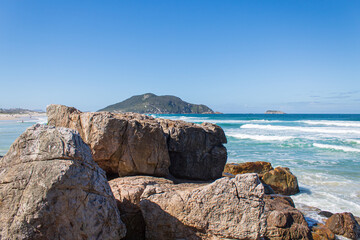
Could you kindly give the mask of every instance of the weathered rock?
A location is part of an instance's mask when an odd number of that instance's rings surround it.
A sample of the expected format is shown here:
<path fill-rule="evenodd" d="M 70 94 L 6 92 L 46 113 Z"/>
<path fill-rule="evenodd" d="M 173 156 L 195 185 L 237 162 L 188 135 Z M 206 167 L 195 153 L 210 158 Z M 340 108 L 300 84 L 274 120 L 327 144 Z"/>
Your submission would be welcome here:
<path fill-rule="evenodd" d="M 77 130 L 83 139 L 90 147 L 95 161 L 108 173 L 116 173 L 120 176 L 134 175 L 139 174 L 162 176 L 168 175 L 170 162 L 165 136 L 160 125 L 153 118 L 139 114 L 114 114 L 106 112 L 96 113 L 83 113 L 76 109 L 60 105 L 49 105 L 47 108 L 48 121 L 49 125 L 65 127 Z"/>
<path fill-rule="evenodd" d="M 0 161 L 0 239 L 119 239 L 125 235 L 126 229 L 120 218 L 120 214 L 117 208 L 115 200 L 106 179 L 105 172 L 93 161 L 89 147 L 84 143 L 78 133 L 69 129 L 38 125 L 34 125 L 26 130 L 12 145 L 9 151 Z"/>
<path fill-rule="evenodd" d="M 313 227 L 312 230 L 312 234 L 313 240 L 335 240 L 335 234 L 329 229 L 324 225 L 322 224 L 318 224 L 318 225 Z"/>
<path fill-rule="evenodd" d="M 225 173 L 229 173 L 234 175 L 248 173 L 257 173 L 261 179 L 261 176 L 266 173 L 273 169 L 270 162 L 259 161 L 255 162 L 235 163 L 227 163 L 225 166 L 224 171 Z"/>
<path fill-rule="evenodd" d="M 290 195 L 298 193 L 299 189 L 297 180 L 296 176 L 292 174 L 288 168 L 278 167 L 274 169 L 269 162 L 258 161 L 256 162 L 234 163 L 227 163 L 224 169 L 223 176 L 231 177 L 238 174 L 251 173 L 257 173 L 259 176 L 266 189 L 266 194 L 271 194 L 275 193 L 279 194 Z"/>
<path fill-rule="evenodd" d="M 155 119 L 160 123 L 167 138 L 170 158 L 171 162 L 170 169 L 171 174 L 178 178 L 205 180 L 213 180 L 221 177 L 227 158 L 227 152 L 223 144 L 227 142 L 224 132 L 220 127 L 214 124 L 208 123 L 199 124 L 189 123 L 182 121 L 176 121 L 164 119 Z"/>
<path fill-rule="evenodd" d="M 360 227 L 354 217 L 351 213 L 346 212 L 344 213 L 337 213 L 331 216 L 326 222 L 325 226 L 330 229 L 333 233 L 344 236 L 351 239 L 359 239 L 360 237 Z"/>
<path fill-rule="evenodd" d="M 130 240 L 138 240 L 145 239 L 145 221 L 142 215 L 140 208 L 140 198 L 145 189 L 148 185 L 163 184 L 172 184 L 173 182 L 167 179 L 147 176 L 133 176 L 129 177 L 117 178 L 108 182 L 116 199 L 119 209 L 121 213 L 121 217 L 122 221 L 126 224 L 127 231 L 125 239 Z"/>
<path fill-rule="evenodd" d="M 265 195 L 264 199 L 265 203 L 265 209 L 267 217 L 267 226 L 265 235 L 267 239 L 280 239 L 284 240 L 303 239 L 312 239 L 311 233 L 307 223 L 302 213 L 294 208 L 294 204 L 291 198 L 286 196 L 274 195 Z"/>
<path fill-rule="evenodd" d="M 291 195 L 295 194 L 299 192 L 297 177 L 290 172 L 289 168 L 281 167 L 276 167 L 276 168 L 267 172 L 262 176 L 261 180 L 266 184 L 270 185 L 273 190 L 277 193 L 287 195 Z"/>
<path fill-rule="evenodd" d="M 227 158 L 226 148 L 222 145 L 227 141 L 222 129 L 216 125 L 208 123 L 198 124 L 162 119 L 156 119 L 142 114 L 115 114 L 106 112 L 96 113 L 82 113 L 74 108 L 58 105 L 51 105 L 47 107 L 48 121 L 50 125 L 66 127 L 79 131 L 85 142 L 90 146 L 95 161 L 105 170 L 109 173 L 117 173 L 122 176 L 142 174 L 146 175 L 165 176 L 169 173 L 169 165 L 171 174 L 178 178 L 209 180 L 220 178 Z"/>
<path fill-rule="evenodd" d="M 138 214 L 140 208 L 146 227 L 146 239 L 222 239 L 226 238 L 235 239 L 257 239 L 263 236 L 265 232 L 265 220 L 263 196 L 264 194 L 262 185 L 259 180 L 257 175 L 253 174 L 246 174 L 231 178 L 222 178 L 210 184 L 172 184 L 171 181 L 150 177 L 129 177 L 110 181 L 110 185 L 117 200 L 122 213 L 130 217 L 132 213 Z M 144 239 L 139 235 L 127 239 Z"/>

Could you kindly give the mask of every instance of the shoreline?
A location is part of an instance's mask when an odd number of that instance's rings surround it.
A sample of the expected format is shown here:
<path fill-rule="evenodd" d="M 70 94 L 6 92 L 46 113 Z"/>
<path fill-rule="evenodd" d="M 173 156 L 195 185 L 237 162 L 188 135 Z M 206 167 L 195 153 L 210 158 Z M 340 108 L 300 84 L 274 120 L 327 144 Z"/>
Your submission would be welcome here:
<path fill-rule="evenodd" d="M 24 113 L 20 114 L 0 114 L 0 121 L 5 120 L 26 120 L 39 117 L 46 117 L 46 113 Z"/>

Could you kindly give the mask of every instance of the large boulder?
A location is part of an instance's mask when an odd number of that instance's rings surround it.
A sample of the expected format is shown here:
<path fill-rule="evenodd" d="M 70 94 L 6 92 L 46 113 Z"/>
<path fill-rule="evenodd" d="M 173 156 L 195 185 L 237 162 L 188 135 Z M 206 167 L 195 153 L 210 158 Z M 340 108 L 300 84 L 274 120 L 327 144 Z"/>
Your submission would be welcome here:
<path fill-rule="evenodd" d="M 38 125 L 34 125 L 26 130 L 12 145 L 7 153 L 0 161 L 0 239 L 111 239 L 119 239 L 125 236 L 126 229 L 120 218 L 120 214 L 103 170 L 93 161 L 89 147 L 84 143 L 78 133 L 69 129 Z"/>
<path fill-rule="evenodd" d="M 90 112 L 83 113 L 74 108 L 68 107 L 61 105 L 49 105 L 47 108 L 48 124 L 51 125 L 70 128 L 78 131 L 83 139 L 90 147 L 95 161 L 109 174 L 117 174 L 120 176 L 124 176 L 141 174 L 159 176 L 167 176 L 169 172 L 170 160 L 166 140 L 161 127 L 153 118 L 139 114 L 114 114 L 107 112 L 90 113 Z"/>
<path fill-rule="evenodd" d="M 295 194 L 299 192 L 298 182 L 296 176 L 290 172 L 289 168 L 281 167 L 276 167 L 276 168 L 267 172 L 263 175 L 261 179 L 265 184 L 270 185 L 273 190 L 277 193 L 285 195 L 291 195 Z"/>
<path fill-rule="evenodd" d="M 170 173 L 178 178 L 205 180 L 213 180 L 221 177 L 227 157 L 226 149 L 223 145 L 226 141 L 225 134 L 219 126 L 209 123 L 199 124 L 163 119 L 157 119 L 144 115 L 132 113 L 116 114 L 107 112 L 89 113 L 83 113 L 76 109 L 60 105 L 49 105 L 47 109 L 48 121 L 49 125 L 65 127 L 77 130 L 86 143 L 90 146 L 95 161 L 105 170 L 109 173 L 115 173 L 121 176 L 136 175 L 141 174 L 145 175 L 162 176 L 168 175 L 170 165 Z"/>
<path fill-rule="evenodd" d="M 265 235 L 266 225 L 263 196 L 265 191 L 256 174 L 246 174 L 231 178 L 222 178 L 210 184 L 173 184 L 171 181 L 152 177 L 130 177 L 111 180 L 110 184 L 123 215 L 128 217 L 135 216 L 134 221 L 139 222 L 143 221 L 143 231 L 133 233 L 128 239 L 200 239 L 258 239 Z"/>
<path fill-rule="evenodd" d="M 313 227 L 312 228 L 312 234 L 313 240 L 335 240 L 336 238 L 335 234 L 329 229 L 324 225 L 320 223 Z"/>
<path fill-rule="evenodd" d="M 331 216 L 331 217 L 327 219 L 325 226 L 330 229 L 333 233 L 344 236 L 348 238 L 353 239 L 355 240 L 360 238 L 360 226 L 352 214 L 353 213 L 346 212 L 344 213 L 337 213 Z"/>
<path fill-rule="evenodd" d="M 265 236 L 269 239 L 289 240 L 298 239 L 312 239 L 311 231 L 303 215 L 300 211 L 295 208 L 293 202 L 291 198 L 287 196 L 275 195 L 265 195 L 264 199 L 266 216 L 267 220 L 266 224 L 267 224 L 266 232 Z"/>
<path fill-rule="evenodd" d="M 221 127 L 210 123 L 197 124 L 181 121 L 177 121 L 165 119 L 155 119 L 160 123 L 167 138 L 169 153 L 171 162 L 170 169 L 170 173 L 177 178 L 205 180 L 213 180 L 221 177 L 227 158 L 227 152 L 223 144 L 227 142 L 224 132 Z"/>

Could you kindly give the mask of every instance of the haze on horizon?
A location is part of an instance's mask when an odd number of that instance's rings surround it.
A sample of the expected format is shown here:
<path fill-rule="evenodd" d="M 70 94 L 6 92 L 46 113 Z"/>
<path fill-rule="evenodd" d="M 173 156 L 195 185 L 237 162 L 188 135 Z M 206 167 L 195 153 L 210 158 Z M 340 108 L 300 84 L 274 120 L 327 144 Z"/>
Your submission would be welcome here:
<path fill-rule="evenodd" d="M 216 111 L 227 113 L 262 113 L 268 109 L 281 110 L 288 113 L 360 113 L 360 1 L 327 1 L 323 0 L 305 1 L 266 0 L 256 1 L 189 1 L 185 0 L 127 1 L 90 1 L 2 0 L 0 4 L 0 77 L 1 83 L 0 108 L 12 108 L 45 109 L 46 105 L 56 103 L 75 107 L 84 111 L 93 111 L 124 100 L 132 96 L 150 92 L 159 95 L 175 95 L 190 103 L 204 104 Z"/>

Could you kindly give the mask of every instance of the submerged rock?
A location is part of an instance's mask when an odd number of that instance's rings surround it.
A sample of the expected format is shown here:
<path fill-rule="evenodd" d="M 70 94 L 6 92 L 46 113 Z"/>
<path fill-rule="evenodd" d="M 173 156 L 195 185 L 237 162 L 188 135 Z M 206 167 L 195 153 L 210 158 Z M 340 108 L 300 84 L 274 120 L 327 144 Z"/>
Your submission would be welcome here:
<path fill-rule="evenodd" d="M 50 125 L 65 127 L 77 130 L 85 141 L 90 147 L 95 161 L 110 174 L 117 173 L 121 176 L 143 174 L 157 176 L 166 176 L 169 172 L 176 177 L 181 178 L 204 180 L 213 180 L 221 177 L 227 157 L 226 148 L 222 145 L 227 141 L 222 129 L 216 125 L 208 123 L 198 124 L 162 119 L 157 119 L 144 115 L 131 113 L 125 114 L 115 114 L 107 112 L 89 113 L 83 113 L 74 108 L 58 105 L 49 105 L 47 109 L 48 121 Z"/>
<path fill-rule="evenodd" d="M 331 216 L 326 222 L 325 226 L 330 229 L 333 233 L 344 236 L 348 238 L 353 239 L 355 240 L 360 238 L 360 227 L 358 223 L 355 219 L 352 213 L 346 212 L 344 213 L 337 213 Z"/>
<path fill-rule="evenodd" d="M 256 174 L 239 175 L 234 178 L 222 178 L 210 184 L 174 184 L 168 180 L 150 177 L 130 177 L 111 180 L 110 185 L 118 202 L 122 214 L 129 218 L 128 224 L 132 223 L 131 216 L 137 216 L 132 219 L 140 219 L 140 210 L 142 215 L 144 234 L 139 236 L 139 230 L 132 229 L 134 235 L 130 239 L 226 239 L 258 239 L 265 235 L 266 225 L 263 196 L 265 192 Z"/>
<path fill-rule="evenodd" d="M 114 198 L 105 176 L 105 172 L 93 161 L 89 147 L 84 143 L 78 133 L 69 129 L 38 125 L 36 125 L 27 129 L 11 146 L 9 151 L 0 161 L 0 239 L 119 239 L 125 236 L 126 229 L 120 218 L 120 214 Z"/>

